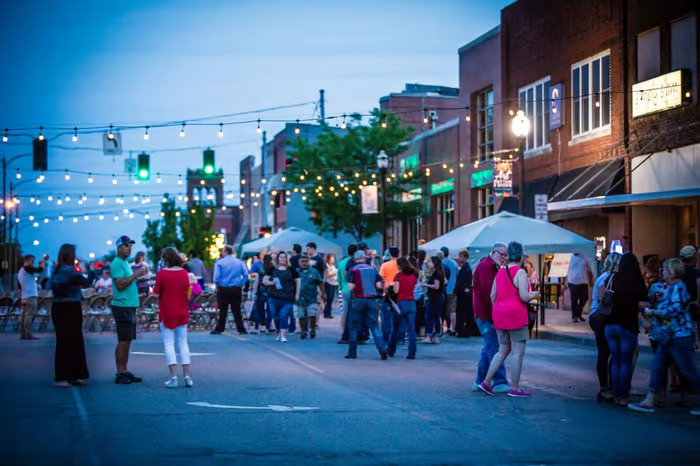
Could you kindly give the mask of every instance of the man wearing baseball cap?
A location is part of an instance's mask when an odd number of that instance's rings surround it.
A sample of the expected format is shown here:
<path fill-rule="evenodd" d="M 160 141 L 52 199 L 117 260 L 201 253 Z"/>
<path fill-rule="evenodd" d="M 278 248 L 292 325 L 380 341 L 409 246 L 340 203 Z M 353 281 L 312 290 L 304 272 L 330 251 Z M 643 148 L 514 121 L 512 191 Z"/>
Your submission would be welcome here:
<path fill-rule="evenodd" d="M 136 311 L 139 306 L 139 298 L 136 280 L 147 273 L 147 268 L 139 268 L 134 273 L 127 261 L 131 254 L 132 247 L 135 241 L 124 235 L 119 237 L 116 242 L 117 252 L 117 257 L 112 261 L 110 270 L 112 278 L 113 297 L 111 303 L 112 313 L 117 326 L 118 343 L 115 352 L 117 373 L 115 380 L 115 384 L 129 384 L 143 381 L 140 377 L 134 376 L 127 368 L 131 341 L 136 338 Z"/>

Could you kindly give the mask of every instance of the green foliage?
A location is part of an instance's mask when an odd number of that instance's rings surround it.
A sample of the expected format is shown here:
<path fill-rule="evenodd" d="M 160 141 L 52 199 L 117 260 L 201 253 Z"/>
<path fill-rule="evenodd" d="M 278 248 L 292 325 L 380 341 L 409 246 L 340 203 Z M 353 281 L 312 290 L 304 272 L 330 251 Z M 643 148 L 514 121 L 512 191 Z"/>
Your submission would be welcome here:
<path fill-rule="evenodd" d="M 393 113 L 389 113 L 374 109 L 368 125 L 361 125 L 359 115 L 351 115 L 351 125 L 341 135 L 327 127 L 313 143 L 300 137 L 290 140 L 288 150 L 294 161 L 285 171 L 287 182 L 294 195 L 305 196 L 304 205 L 307 210 L 316 214 L 310 218 L 320 231 L 334 233 L 348 233 L 358 241 L 379 232 L 381 228 L 380 214 L 362 215 L 360 186 L 376 184 L 381 187 L 381 178 L 377 163 L 377 155 L 383 149 L 389 158 L 389 174 L 396 171 L 396 157 L 404 151 L 413 128 L 401 126 L 401 119 Z M 387 224 L 405 219 L 415 214 L 416 207 L 411 203 L 403 203 L 401 194 L 418 186 L 418 179 L 407 175 L 397 176 L 386 183 L 387 207 L 386 212 Z M 380 188 L 380 206 L 382 193 Z"/>
<path fill-rule="evenodd" d="M 175 199 L 166 194 L 162 197 L 167 200 L 161 204 L 161 215 L 156 219 L 147 221 L 147 225 L 142 237 L 143 241 L 147 248 L 148 258 L 154 263 L 158 262 L 162 250 L 167 247 L 174 247 L 187 254 L 191 251 L 195 251 L 202 260 L 209 266 L 207 253 L 214 224 L 214 217 L 213 210 L 207 213 L 208 207 L 200 205 L 192 205 L 184 209 L 178 209 L 175 204 Z"/>

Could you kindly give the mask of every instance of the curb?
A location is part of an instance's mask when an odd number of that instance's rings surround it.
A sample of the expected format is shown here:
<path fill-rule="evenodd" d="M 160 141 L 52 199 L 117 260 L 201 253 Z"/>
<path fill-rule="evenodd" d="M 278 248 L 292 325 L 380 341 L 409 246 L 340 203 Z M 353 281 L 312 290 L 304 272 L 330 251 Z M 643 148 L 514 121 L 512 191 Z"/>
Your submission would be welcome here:
<path fill-rule="evenodd" d="M 531 338 L 533 339 L 550 340 L 567 342 L 588 347 L 596 347 L 595 337 L 592 335 L 575 335 L 562 333 L 558 333 L 554 331 L 544 330 L 540 330 L 537 338 Z M 651 346 L 648 343 L 644 342 L 640 346 L 640 351 L 645 351 L 652 352 Z"/>

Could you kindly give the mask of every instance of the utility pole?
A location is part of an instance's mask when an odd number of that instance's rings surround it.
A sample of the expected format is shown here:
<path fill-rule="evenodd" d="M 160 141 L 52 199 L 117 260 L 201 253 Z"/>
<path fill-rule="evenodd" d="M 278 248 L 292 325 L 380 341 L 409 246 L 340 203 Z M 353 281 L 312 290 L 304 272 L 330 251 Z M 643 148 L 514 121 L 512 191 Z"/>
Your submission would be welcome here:
<path fill-rule="evenodd" d="M 267 218 L 268 195 L 266 185 L 262 183 L 262 179 L 266 179 L 267 165 L 267 144 L 266 131 L 263 131 L 262 135 L 261 166 L 261 182 L 260 184 L 262 192 L 262 221 L 260 226 L 267 226 L 268 221 Z"/>
<path fill-rule="evenodd" d="M 321 124 L 324 125 L 326 124 L 325 115 L 325 91 L 326 90 L 322 89 L 318 92 L 320 92 L 320 100 L 319 104 L 320 110 L 320 116 Z"/>

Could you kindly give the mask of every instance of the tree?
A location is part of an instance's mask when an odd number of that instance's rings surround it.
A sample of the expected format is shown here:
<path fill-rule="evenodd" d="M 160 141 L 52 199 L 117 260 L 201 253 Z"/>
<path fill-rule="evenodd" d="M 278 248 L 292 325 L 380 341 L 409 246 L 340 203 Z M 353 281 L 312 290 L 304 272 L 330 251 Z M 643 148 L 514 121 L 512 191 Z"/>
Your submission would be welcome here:
<path fill-rule="evenodd" d="M 182 236 L 182 250 L 187 254 L 194 251 L 200 259 L 202 259 L 207 267 L 211 267 L 213 262 L 208 253 L 214 226 L 214 217 L 211 208 L 200 205 L 192 205 L 186 209 L 182 209 L 179 225 Z"/>
<path fill-rule="evenodd" d="M 361 190 L 363 186 L 374 185 L 381 186 L 380 173 L 377 168 L 376 157 L 382 149 L 390 159 L 387 184 L 386 218 L 388 223 L 403 220 L 415 214 L 415 205 L 402 202 L 402 194 L 418 186 L 418 180 L 411 171 L 396 175 L 396 157 L 404 151 L 405 145 L 414 129 L 401 126 L 401 119 L 394 114 L 374 109 L 368 125 L 361 125 L 359 115 L 351 115 L 352 123 L 342 135 L 327 127 L 313 143 L 300 137 L 289 141 L 288 152 L 294 161 L 285 171 L 286 181 L 291 187 L 293 194 L 301 195 L 306 209 L 313 213 L 311 219 L 321 232 L 329 232 L 335 235 L 341 232 L 351 234 L 357 242 L 381 231 L 380 215 L 367 215 L 362 213 Z"/>
<path fill-rule="evenodd" d="M 154 264 L 158 262 L 162 250 L 168 247 L 175 247 L 179 249 L 181 243 L 178 234 L 178 217 L 180 214 L 175 204 L 175 199 L 170 197 L 167 192 L 163 196 L 164 201 L 161 205 L 161 210 L 160 217 L 156 219 L 147 221 L 146 229 L 142 237 L 144 243 L 148 250 L 148 257 Z"/>

